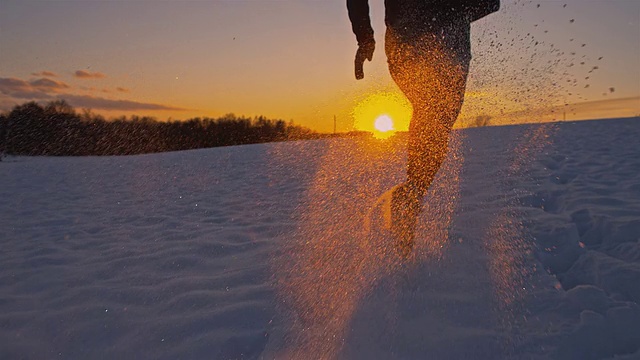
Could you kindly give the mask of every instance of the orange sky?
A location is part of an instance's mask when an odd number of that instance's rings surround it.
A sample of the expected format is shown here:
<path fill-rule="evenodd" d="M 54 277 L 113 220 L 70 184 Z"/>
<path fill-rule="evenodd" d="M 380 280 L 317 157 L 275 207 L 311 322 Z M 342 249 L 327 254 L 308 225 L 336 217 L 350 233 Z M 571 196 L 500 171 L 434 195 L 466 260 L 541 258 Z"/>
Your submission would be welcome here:
<path fill-rule="evenodd" d="M 42 2 L 0 0 L 2 11 L 0 15 L 0 109 L 8 110 L 16 103 L 64 98 L 77 108 L 89 107 L 108 116 L 137 114 L 154 116 L 160 119 L 184 119 L 197 116 L 217 117 L 230 112 L 248 116 L 261 115 L 293 121 L 320 131 L 332 131 L 334 114 L 340 131 L 353 130 L 353 112 L 360 102 L 376 93 L 398 93 L 388 73 L 383 48 L 383 0 L 371 1 L 372 17 L 378 46 L 372 62 L 365 65 L 365 79 L 357 82 L 353 76 L 353 57 L 356 47 L 343 0 L 337 1 L 94 1 L 90 0 Z M 473 60 L 462 121 L 484 113 L 499 121 L 538 121 L 565 103 L 573 104 L 567 119 L 631 116 L 640 113 L 640 4 L 636 1 L 503 1 L 502 11 L 473 24 Z M 518 114 L 506 120 L 505 114 Z"/>

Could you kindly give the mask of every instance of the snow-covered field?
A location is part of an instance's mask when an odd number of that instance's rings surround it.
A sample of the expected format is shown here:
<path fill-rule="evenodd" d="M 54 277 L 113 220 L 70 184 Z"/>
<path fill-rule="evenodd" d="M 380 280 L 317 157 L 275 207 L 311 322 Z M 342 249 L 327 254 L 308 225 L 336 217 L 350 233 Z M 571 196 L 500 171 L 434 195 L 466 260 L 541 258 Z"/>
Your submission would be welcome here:
<path fill-rule="evenodd" d="M 403 178 L 404 155 L 402 142 L 346 139 L 268 144 L 124 157 L 50 158 L 11 157 L 0 162 L 0 359 L 610 359 L 640 359 L 640 118 L 632 119 L 469 129 L 455 132 L 449 156 L 429 194 L 419 222 L 414 257 L 402 262 L 390 246 L 382 209 L 374 206 L 379 195 Z"/>

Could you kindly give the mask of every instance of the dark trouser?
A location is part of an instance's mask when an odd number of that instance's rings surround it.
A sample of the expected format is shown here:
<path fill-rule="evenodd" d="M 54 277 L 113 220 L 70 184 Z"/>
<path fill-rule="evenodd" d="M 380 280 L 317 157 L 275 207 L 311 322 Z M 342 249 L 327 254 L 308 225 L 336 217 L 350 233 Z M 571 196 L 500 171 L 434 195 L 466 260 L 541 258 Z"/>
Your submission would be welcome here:
<path fill-rule="evenodd" d="M 462 107 L 471 55 L 470 46 L 470 23 L 466 20 L 437 25 L 431 24 L 427 30 L 415 31 L 415 26 L 402 27 L 407 30 L 387 28 L 385 47 L 391 76 L 412 104 L 413 111 L 409 132 L 407 174 L 409 183 L 417 190 L 419 195 L 425 194 L 444 160 L 447 152 L 449 135 Z"/>

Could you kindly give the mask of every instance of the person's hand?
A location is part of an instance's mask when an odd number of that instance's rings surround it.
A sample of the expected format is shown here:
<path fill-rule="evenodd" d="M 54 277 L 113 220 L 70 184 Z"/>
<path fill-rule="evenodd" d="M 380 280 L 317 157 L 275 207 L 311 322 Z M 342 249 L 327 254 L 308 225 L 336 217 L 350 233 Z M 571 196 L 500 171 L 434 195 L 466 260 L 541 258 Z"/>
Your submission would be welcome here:
<path fill-rule="evenodd" d="M 371 61 L 375 48 L 375 42 L 373 38 L 371 40 L 364 42 L 360 44 L 356 53 L 354 64 L 355 64 L 355 76 L 358 80 L 364 78 L 364 74 L 363 67 L 365 59 Z"/>

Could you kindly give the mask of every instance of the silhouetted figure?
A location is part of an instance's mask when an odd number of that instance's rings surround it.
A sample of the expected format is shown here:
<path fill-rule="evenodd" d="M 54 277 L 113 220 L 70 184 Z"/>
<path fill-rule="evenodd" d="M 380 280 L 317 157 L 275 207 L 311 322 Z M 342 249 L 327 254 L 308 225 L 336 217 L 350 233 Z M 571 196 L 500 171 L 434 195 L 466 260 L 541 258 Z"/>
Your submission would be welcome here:
<path fill-rule="evenodd" d="M 392 189 L 391 204 L 392 224 L 391 229 L 398 251 L 406 258 L 412 251 L 416 219 L 421 209 L 422 201 L 446 155 L 450 133 L 462 106 L 471 56 L 470 41 L 470 26 L 472 22 L 498 10 L 500 5 L 499 0 L 385 0 L 385 21 L 387 28 L 385 40 L 385 49 L 391 76 L 412 104 L 413 113 L 409 129 L 407 180 Z M 363 64 L 365 60 L 371 61 L 375 47 L 373 32 L 370 22 L 368 0 L 346 0 L 353 31 L 359 44 L 355 59 L 355 77 L 360 80 L 364 77 Z"/>

